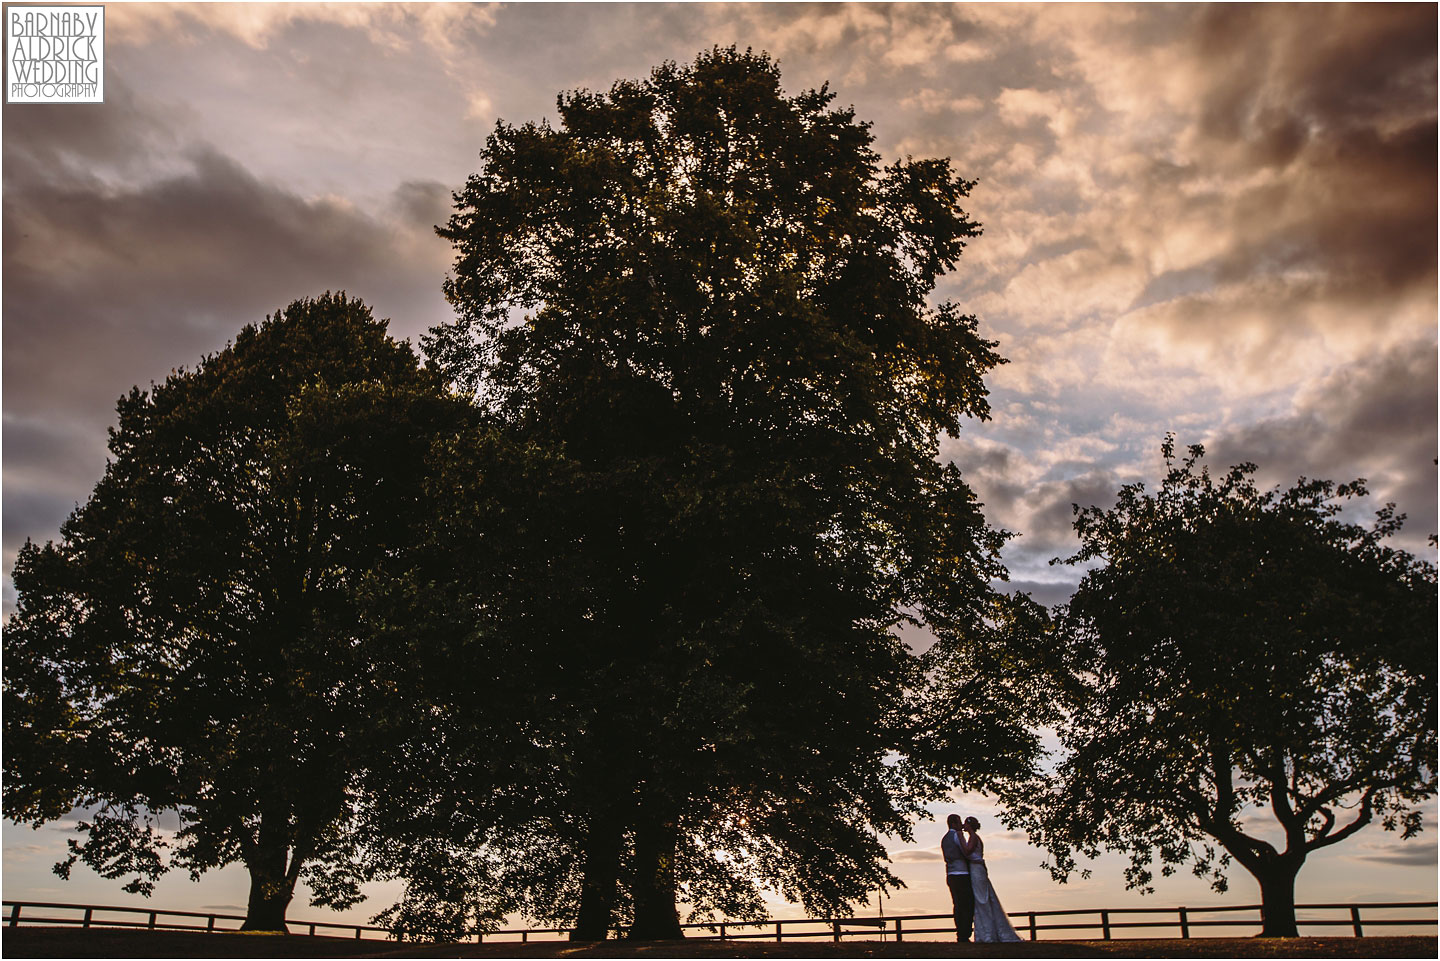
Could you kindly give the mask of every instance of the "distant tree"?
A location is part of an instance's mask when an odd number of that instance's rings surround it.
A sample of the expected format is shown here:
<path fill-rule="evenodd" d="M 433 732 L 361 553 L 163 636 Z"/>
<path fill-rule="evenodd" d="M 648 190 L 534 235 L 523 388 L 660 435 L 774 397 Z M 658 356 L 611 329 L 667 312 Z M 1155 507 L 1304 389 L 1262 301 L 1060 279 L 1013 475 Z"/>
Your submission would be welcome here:
<path fill-rule="evenodd" d="M 340 294 L 295 302 L 258 326 L 246 326 L 226 349 L 120 400 L 105 476 L 63 526 L 61 542 L 24 546 L 13 573 L 19 603 L 4 636 L 5 815 L 38 826 L 79 808 L 81 836 L 56 871 L 65 877 L 77 858 L 109 879 L 132 875 L 125 890 L 149 895 L 156 877 L 174 865 L 192 873 L 241 861 L 251 877 L 246 929 L 280 930 L 297 880 L 307 880 L 318 904 L 343 907 L 360 900 L 359 839 L 352 820 L 362 776 L 376 761 L 389 716 L 402 716 L 410 661 L 404 650 L 378 644 L 364 616 L 366 594 L 405 558 L 414 531 L 428 450 L 437 430 L 467 411 L 363 303 Z M 163 811 L 177 812 L 181 829 L 172 839 L 156 825 Z"/>
<path fill-rule="evenodd" d="M 1079 510 L 1075 526 L 1083 546 L 1068 562 L 1091 566 L 1067 607 L 1060 610 L 1057 634 L 1068 672 L 1067 718 L 1057 727 L 1064 757 L 1053 776 L 1010 793 L 1011 817 L 1053 854 L 1052 874 L 1061 882 L 1076 868 L 1075 853 L 1094 858 L 1101 849 L 1129 853 L 1128 886 L 1150 891 L 1156 855 L 1166 876 L 1187 861 L 1220 892 L 1232 858 L 1260 883 L 1266 936 L 1296 936 L 1294 884 L 1308 854 L 1349 838 L 1374 820 L 1408 839 L 1422 828 L 1417 803 L 1435 793 L 1436 568 L 1384 543 L 1404 519 L 1388 504 L 1369 528 L 1344 521 L 1338 514 L 1346 503 L 1364 494 L 1363 482 L 1342 485 L 1302 479 L 1293 488 L 1259 491 L 1251 463 L 1232 468 L 1217 481 L 1200 464 L 1204 449 L 1195 445 L 1178 464 L 1171 436 L 1162 447 L 1168 470 L 1161 488 L 1151 496 L 1138 484 L 1122 487 L 1115 508 Z M 1251 824 L 1257 810 L 1272 815 L 1284 840 L 1278 845 L 1258 836 Z"/>
<path fill-rule="evenodd" d="M 1039 749 L 1023 735 L 1024 712 L 986 711 L 982 687 L 961 714 L 988 719 L 958 751 L 952 724 L 933 710 L 919 731 L 916 699 L 933 690 L 923 661 L 894 630 L 909 620 L 933 629 L 944 646 L 967 645 L 999 607 L 989 581 L 1004 574 L 997 555 L 1005 535 L 991 529 L 959 471 L 939 462 L 937 434 L 989 413 L 983 375 L 1001 361 L 970 315 L 926 299 L 979 228 L 960 207 L 971 187 L 942 160 L 906 160 L 881 169 L 868 129 L 826 89 L 785 97 L 772 60 L 730 48 L 655 69 L 648 79 L 559 97 L 560 124 L 497 125 L 442 234 L 458 252 L 447 292 L 459 318 L 433 331 L 426 349 L 516 443 L 547 451 L 564 465 L 543 504 L 557 555 L 573 577 L 540 611 L 513 609 L 535 626 L 524 662 L 543 664 L 536 698 L 551 762 L 536 773 L 531 814 L 555 839 L 579 878 L 578 938 L 595 938 L 626 917 L 636 937 L 678 936 L 677 894 L 697 907 L 760 910 L 754 884 L 772 886 L 816 910 L 839 911 L 881 885 L 895 885 L 876 832 L 908 836 L 910 822 L 955 779 L 976 783 L 1002 769 L 1022 771 Z M 907 744 L 949 757 L 944 769 L 903 752 Z M 468 618 L 511 617 L 499 599 Z M 989 733 L 1015 753 L 988 754 Z"/>

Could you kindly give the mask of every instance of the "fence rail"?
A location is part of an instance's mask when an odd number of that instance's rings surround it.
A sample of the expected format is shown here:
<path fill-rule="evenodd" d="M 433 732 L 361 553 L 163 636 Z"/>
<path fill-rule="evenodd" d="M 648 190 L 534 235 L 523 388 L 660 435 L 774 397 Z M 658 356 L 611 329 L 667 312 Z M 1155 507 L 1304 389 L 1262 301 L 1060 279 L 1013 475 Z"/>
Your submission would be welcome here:
<path fill-rule="evenodd" d="M 1115 931 L 1137 929 L 1177 929 L 1181 938 L 1191 938 L 1193 929 L 1219 926 L 1259 928 L 1260 904 L 1249 905 L 1153 907 L 1008 912 L 1018 931 L 1034 942 L 1042 932 L 1100 931 L 1103 939 L 1110 940 Z M 948 913 L 880 918 L 863 917 L 695 923 L 680 926 L 701 939 L 750 940 L 889 938 L 899 941 L 919 935 L 954 935 L 953 918 Z M 218 932 L 238 930 L 245 917 L 240 915 L 83 904 L 5 900 L 7 926 L 95 927 Z M 1337 918 L 1297 918 L 1298 927 L 1349 928 L 1354 937 L 1363 937 L 1366 926 L 1437 926 L 1435 901 L 1421 902 L 1370 902 L 1297 904 L 1296 913 L 1325 911 L 1344 912 Z M 402 938 L 387 928 L 322 921 L 287 921 L 290 932 L 332 936 L 333 931 L 358 939 Z M 535 937 L 552 940 L 568 937 L 569 928 L 495 930 L 471 936 L 477 941 L 527 941 Z M 1431 910 L 1428 917 L 1376 917 L 1373 912 L 1414 911 Z M 1254 917 L 1217 919 L 1208 915 L 1252 912 Z M 1154 916 L 1156 920 L 1116 920 L 1117 917 Z M 102 915 L 125 915 L 119 919 Z"/>

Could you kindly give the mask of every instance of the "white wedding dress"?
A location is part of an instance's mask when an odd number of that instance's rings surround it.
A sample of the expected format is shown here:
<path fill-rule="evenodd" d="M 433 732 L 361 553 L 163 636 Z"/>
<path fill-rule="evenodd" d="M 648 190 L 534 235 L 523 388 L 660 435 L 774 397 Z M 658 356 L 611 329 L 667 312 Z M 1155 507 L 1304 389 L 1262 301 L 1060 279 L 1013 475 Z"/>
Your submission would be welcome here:
<path fill-rule="evenodd" d="M 988 877 L 988 873 L 983 857 L 983 843 L 977 839 L 977 845 L 969 863 L 970 875 L 975 902 L 974 923 L 974 942 L 981 943 L 1018 942 L 1022 940 L 1009 921 Z"/>

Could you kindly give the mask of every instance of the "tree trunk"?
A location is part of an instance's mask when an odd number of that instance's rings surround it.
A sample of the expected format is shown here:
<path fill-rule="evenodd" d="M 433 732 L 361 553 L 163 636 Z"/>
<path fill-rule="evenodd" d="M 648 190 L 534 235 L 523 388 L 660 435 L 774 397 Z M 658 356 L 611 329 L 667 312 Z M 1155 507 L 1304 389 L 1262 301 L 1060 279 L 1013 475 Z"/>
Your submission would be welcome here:
<path fill-rule="evenodd" d="M 638 940 L 659 940 L 684 938 L 675 904 L 676 884 L 677 818 L 667 810 L 647 804 L 641 808 L 635 836 L 634 922 L 629 937 Z"/>
<path fill-rule="evenodd" d="M 270 931 L 287 932 L 285 917 L 294 892 L 294 879 L 287 871 L 287 846 L 273 845 L 261 849 L 256 855 L 247 861 L 251 882 L 246 918 L 240 929 L 247 931 Z"/>
<path fill-rule="evenodd" d="M 592 817 L 585 843 L 580 905 L 576 925 L 570 939 L 577 941 L 596 941 L 605 940 L 611 927 L 616 899 L 619 862 L 624 831 L 624 824 L 610 812 L 596 812 Z"/>
<path fill-rule="evenodd" d="M 1283 860 L 1263 865 L 1261 871 L 1256 875 L 1261 887 L 1262 907 L 1262 937 L 1298 937 L 1295 908 L 1295 881 L 1301 864 Z"/>

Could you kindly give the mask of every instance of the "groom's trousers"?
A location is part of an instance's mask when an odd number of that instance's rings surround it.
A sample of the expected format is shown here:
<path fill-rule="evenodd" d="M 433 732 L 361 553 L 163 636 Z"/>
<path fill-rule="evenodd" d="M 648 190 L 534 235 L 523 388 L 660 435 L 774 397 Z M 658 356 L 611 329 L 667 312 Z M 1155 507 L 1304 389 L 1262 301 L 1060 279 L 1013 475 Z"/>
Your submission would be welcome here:
<path fill-rule="evenodd" d="M 968 874 L 947 874 L 947 883 L 952 899 L 957 936 L 957 941 L 969 941 L 973 927 L 975 904 L 971 880 Z"/>

